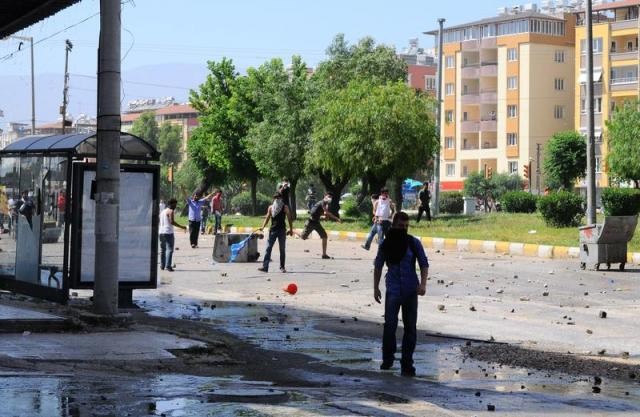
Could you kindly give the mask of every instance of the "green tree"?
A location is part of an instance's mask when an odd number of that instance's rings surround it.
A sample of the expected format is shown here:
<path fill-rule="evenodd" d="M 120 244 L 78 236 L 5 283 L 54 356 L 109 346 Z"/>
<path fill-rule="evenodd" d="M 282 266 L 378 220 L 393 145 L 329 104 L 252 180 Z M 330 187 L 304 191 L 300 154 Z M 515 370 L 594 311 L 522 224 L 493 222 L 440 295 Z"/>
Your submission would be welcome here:
<path fill-rule="evenodd" d="M 190 90 L 190 103 L 200 114 L 200 126 L 194 130 L 188 144 L 189 155 L 204 174 L 200 189 L 205 189 L 214 182 L 222 183 L 229 178 L 250 181 L 252 200 L 255 209 L 256 195 L 256 186 L 259 174 L 256 166 L 245 148 L 243 140 L 254 123 L 260 120 L 257 100 L 249 89 L 246 77 L 240 77 L 230 59 L 223 58 L 220 62 L 208 62 L 209 73 L 205 81 L 197 91 Z"/>
<path fill-rule="evenodd" d="M 547 186 L 552 189 L 562 189 L 569 190 L 573 189 L 574 183 L 577 179 L 584 176 L 586 169 L 586 142 L 584 137 L 577 132 L 573 131 L 567 131 L 554 134 L 548 142 L 546 147 L 543 165 L 543 170 L 545 174 L 545 181 Z"/>
<path fill-rule="evenodd" d="M 383 45 L 377 45 L 371 36 L 361 39 L 356 45 L 349 45 L 343 34 L 338 34 L 326 51 L 328 59 L 320 63 L 312 77 L 312 93 L 316 99 L 313 109 L 315 113 L 314 118 L 322 118 L 326 103 L 334 100 L 335 95 L 339 91 L 346 88 L 353 81 L 364 81 L 374 85 L 383 85 L 388 82 L 405 81 L 407 76 L 407 67 L 405 62 L 398 58 L 393 48 Z M 350 179 L 350 175 L 354 175 L 353 170 L 341 169 L 334 173 L 322 159 L 315 158 L 309 161 L 309 168 L 318 174 L 326 189 L 338 197 Z M 361 178 L 363 182 L 362 192 L 359 196 L 359 201 L 369 192 L 368 179 L 361 172 L 356 175 Z M 337 212 L 339 199 L 335 197 L 332 211 Z M 314 130 L 324 128 L 320 123 L 315 123 Z M 350 171 L 349 176 L 344 176 Z"/>
<path fill-rule="evenodd" d="M 143 112 L 137 120 L 135 120 L 132 127 L 130 132 L 134 135 L 140 137 L 148 142 L 158 149 L 158 141 L 159 129 L 158 124 L 156 121 L 154 112 Z"/>
<path fill-rule="evenodd" d="M 608 149 L 607 162 L 608 172 L 610 176 L 623 181 L 633 181 L 636 188 L 640 187 L 640 140 L 640 114 L 637 101 L 630 101 L 625 103 L 623 107 L 615 111 L 611 120 L 606 122 L 608 133 Z"/>
<path fill-rule="evenodd" d="M 434 100 L 422 95 L 416 95 L 415 91 L 403 82 L 396 82 L 380 85 L 362 81 L 354 81 L 344 89 L 336 91 L 329 95 L 323 103 L 323 111 L 318 114 L 309 156 L 312 164 L 322 170 L 344 178 L 359 176 L 366 178 L 371 187 L 381 187 L 392 177 L 403 179 L 426 166 L 437 145 L 433 112 Z"/>
<path fill-rule="evenodd" d="M 474 197 L 483 200 L 485 211 L 487 211 L 489 207 L 488 202 L 490 198 L 495 190 L 495 183 L 485 177 L 483 172 L 471 172 L 464 181 L 464 195 Z"/>
<path fill-rule="evenodd" d="M 178 125 L 174 125 L 169 123 L 165 123 L 161 125 L 158 136 L 159 150 L 161 153 L 160 160 L 161 164 L 166 165 L 173 164 L 177 166 L 180 162 L 182 158 L 182 128 Z"/>
<path fill-rule="evenodd" d="M 504 173 L 493 174 L 490 181 L 493 185 L 492 195 L 496 200 L 500 200 L 503 195 L 508 192 L 513 191 L 517 191 L 522 190 L 523 186 L 523 179 L 518 175 Z"/>
<path fill-rule="evenodd" d="M 261 174 L 274 179 L 288 178 L 291 185 L 291 207 L 296 208 L 296 187 L 299 179 L 305 174 L 305 156 L 309 148 L 312 121 L 309 109 L 309 79 L 306 65 L 299 56 L 294 56 L 288 72 L 280 59 L 274 59 L 257 69 L 248 71 L 250 83 L 261 98 L 260 107 L 270 110 L 263 113 L 264 119 L 251 128 L 246 140 L 246 146 Z"/>

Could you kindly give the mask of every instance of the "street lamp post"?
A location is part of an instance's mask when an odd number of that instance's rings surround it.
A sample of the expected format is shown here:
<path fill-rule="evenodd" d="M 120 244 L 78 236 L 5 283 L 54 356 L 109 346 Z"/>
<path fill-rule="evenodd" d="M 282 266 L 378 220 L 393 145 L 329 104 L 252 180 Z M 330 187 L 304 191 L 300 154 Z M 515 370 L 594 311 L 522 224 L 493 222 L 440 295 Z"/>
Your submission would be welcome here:
<path fill-rule="evenodd" d="M 11 35 L 5 38 L 6 39 L 11 38 L 23 41 L 29 41 L 30 43 L 31 70 L 31 93 L 32 115 L 31 123 L 32 125 L 31 134 L 35 136 L 35 93 L 34 70 L 34 58 L 33 37 L 27 37 L 21 36 Z"/>

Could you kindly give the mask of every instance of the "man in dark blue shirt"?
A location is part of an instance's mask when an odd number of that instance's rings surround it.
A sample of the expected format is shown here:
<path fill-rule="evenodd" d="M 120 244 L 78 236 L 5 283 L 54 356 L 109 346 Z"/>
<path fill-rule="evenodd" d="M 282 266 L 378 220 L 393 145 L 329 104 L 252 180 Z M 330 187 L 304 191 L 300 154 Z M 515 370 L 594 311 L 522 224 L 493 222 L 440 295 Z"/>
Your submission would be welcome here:
<path fill-rule="evenodd" d="M 376 302 L 380 303 L 382 297 L 379 285 L 381 279 L 383 266 L 387 264 L 387 272 L 385 276 L 385 319 L 383 335 L 382 352 L 383 360 L 380 368 L 386 370 L 391 368 L 395 360 L 396 344 L 396 333 L 398 322 L 398 314 L 401 309 L 404 329 L 402 345 L 401 368 L 401 375 L 411 377 L 415 376 L 415 369 L 413 365 L 413 355 L 416 344 L 416 327 L 417 319 L 418 295 L 425 296 L 429 263 L 420 240 L 408 234 L 409 218 L 405 212 L 398 212 L 393 218 L 392 226 L 388 233 L 387 237 L 379 247 L 374 263 L 374 297 Z M 416 260 L 420 268 L 421 276 L 419 281 L 416 272 L 415 264 Z"/>

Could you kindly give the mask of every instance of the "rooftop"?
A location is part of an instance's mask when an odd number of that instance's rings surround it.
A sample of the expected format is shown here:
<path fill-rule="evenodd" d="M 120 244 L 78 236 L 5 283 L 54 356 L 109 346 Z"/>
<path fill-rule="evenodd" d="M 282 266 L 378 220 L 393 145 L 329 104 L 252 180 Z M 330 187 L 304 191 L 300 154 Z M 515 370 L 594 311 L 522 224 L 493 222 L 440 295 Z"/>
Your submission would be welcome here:
<path fill-rule="evenodd" d="M 495 23 L 501 23 L 510 21 L 530 18 L 533 19 L 542 19 L 549 20 L 564 21 L 563 18 L 531 10 L 514 13 L 504 14 L 471 22 L 458 25 L 445 27 L 443 31 L 456 30 L 476 26 L 480 26 Z M 423 33 L 429 35 L 438 35 L 438 29 Z"/>

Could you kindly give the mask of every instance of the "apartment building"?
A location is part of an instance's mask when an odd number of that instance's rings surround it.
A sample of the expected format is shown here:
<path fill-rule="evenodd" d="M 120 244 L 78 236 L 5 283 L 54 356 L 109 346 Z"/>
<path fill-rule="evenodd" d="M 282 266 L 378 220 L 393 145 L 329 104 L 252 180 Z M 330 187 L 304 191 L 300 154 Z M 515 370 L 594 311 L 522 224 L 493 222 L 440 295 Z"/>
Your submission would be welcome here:
<path fill-rule="evenodd" d="M 497 16 L 461 25 L 445 28 L 443 34 L 443 65 L 441 129 L 441 190 L 462 190 L 465 178 L 474 172 L 510 173 L 524 176 L 525 166 L 530 165 L 532 190 L 537 191 L 542 188 L 543 178 L 535 173 L 542 162 L 544 145 L 555 132 L 574 129 L 575 68 L 574 61 L 576 15 L 570 8 L 540 9 L 531 4 L 523 7 L 500 8 Z M 437 37 L 437 31 L 427 32 Z"/>
<path fill-rule="evenodd" d="M 638 20 L 640 0 L 625 0 L 594 5 L 592 18 L 593 36 L 593 61 L 594 101 L 595 149 L 596 161 L 595 166 L 597 187 L 607 187 L 609 183 L 604 162 L 607 152 L 605 121 L 610 120 L 615 107 L 623 105 L 626 100 L 636 100 L 639 95 L 638 70 L 640 63 L 638 52 L 639 18 Z M 587 133 L 586 95 L 587 69 L 587 51 L 585 19 L 585 10 L 577 11 L 576 44 L 579 48 L 579 58 L 575 63 L 575 74 L 578 84 L 575 93 L 575 129 L 585 134 Z"/>
<path fill-rule="evenodd" d="M 397 56 L 406 62 L 407 66 L 407 84 L 415 89 L 435 95 L 436 91 L 436 78 L 437 68 L 433 54 L 429 53 L 419 46 L 419 39 L 409 39 L 409 46 L 401 51 Z"/>

